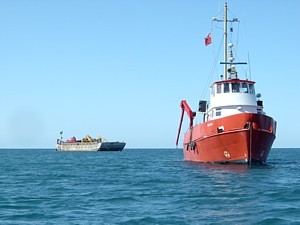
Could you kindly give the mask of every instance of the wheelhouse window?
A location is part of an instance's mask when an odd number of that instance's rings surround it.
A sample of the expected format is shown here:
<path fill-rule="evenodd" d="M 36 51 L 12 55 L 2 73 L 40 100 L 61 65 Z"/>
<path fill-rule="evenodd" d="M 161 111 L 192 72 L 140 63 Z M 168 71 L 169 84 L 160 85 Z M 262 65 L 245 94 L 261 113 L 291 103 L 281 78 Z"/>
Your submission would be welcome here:
<path fill-rule="evenodd" d="M 246 83 L 242 83 L 242 92 L 244 93 L 248 93 L 249 92 L 248 89 L 248 84 Z"/>
<path fill-rule="evenodd" d="M 251 94 L 255 94 L 254 87 L 254 85 L 253 84 L 249 84 L 249 91 Z"/>
<path fill-rule="evenodd" d="M 240 83 L 232 83 L 232 92 L 235 93 L 240 92 Z"/>
<path fill-rule="evenodd" d="M 222 87 L 221 89 L 222 85 L 221 84 L 217 84 L 217 92 L 218 94 L 221 93 Z"/>
<path fill-rule="evenodd" d="M 224 93 L 226 93 L 230 92 L 229 85 L 229 83 L 224 83 Z"/>

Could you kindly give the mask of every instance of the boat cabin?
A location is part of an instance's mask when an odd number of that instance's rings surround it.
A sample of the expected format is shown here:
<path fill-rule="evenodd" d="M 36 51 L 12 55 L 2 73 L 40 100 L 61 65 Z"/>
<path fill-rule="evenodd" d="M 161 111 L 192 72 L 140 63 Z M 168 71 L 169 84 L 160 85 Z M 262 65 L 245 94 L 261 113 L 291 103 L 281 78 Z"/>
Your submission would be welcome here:
<path fill-rule="evenodd" d="M 214 83 L 211 87 L 211 95 L 214 96 L 217 94 L 228 93 L 247 93 L 255 95 L 254 84 L 256 82 L 245 80 L 235 79 L 231 79 L 233 80 L 219 81 Z"/>
<path fill-rule="evenodd" d="M 240 113 L 254 113 L 263 114 L 263 108 L 262 101 L 258 99 L 255 94 L 255 90 L 254 86 L 255 82 L 247 80 L 233 79 L 218 81 L 212 84 L 211 89 L 210 104 L 207 111 L 206 116 L 206 121 L 223 117 Z"/>

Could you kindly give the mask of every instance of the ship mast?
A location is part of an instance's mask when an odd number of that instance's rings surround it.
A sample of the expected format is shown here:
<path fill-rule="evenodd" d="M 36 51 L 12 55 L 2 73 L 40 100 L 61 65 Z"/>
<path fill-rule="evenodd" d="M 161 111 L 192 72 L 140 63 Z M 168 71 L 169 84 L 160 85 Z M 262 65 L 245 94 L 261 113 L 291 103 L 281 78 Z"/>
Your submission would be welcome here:
<path fill-rule="evenodd" d="M 213 17 L 212 21 L 221 22 L 225 23 L 224 24 L 224 61 L 220 63 L 223 64 L 224 64 L 224 79 L 227 80 L 228 78 L 227 74 L 228 72 L 227 68 L 227 64 L 233 65 L 234 64 L 241 64 L 239 63 L 233 63 L 232 61 L 230 62 L 226 61 L 228 60 L 228 54 L 227 47 L 228 49 L 227 38 L 227 23 L 230 22 L 238 22 L 240 21 L 236 18 L 231 19 L 233 20 L 228 20 L 227 15 L 227 2 L 225 2 L 224 7 L 224 15 L 223 20 L 219 20 L 217 17 Z M 232 45 L 231 46 L 232 48 Z"/>
<path fill-rule="evenodd" d="M 224 9 L 224 20 L 223 18 L 224 24 L 224 63 L 225 61 L 224 68 L 224 76 L 226 81 L 227 79 L 227 63 L 226 65 L 227 61 L 227 2 L 225 2 Z"/>

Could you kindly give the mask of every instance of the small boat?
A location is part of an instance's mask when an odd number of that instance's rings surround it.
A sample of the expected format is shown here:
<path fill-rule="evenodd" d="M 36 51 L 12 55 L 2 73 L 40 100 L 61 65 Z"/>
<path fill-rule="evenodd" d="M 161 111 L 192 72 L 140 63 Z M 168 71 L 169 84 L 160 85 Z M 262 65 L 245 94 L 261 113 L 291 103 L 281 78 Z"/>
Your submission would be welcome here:
<path fill-rule="evenodd" d="M 62 132 L 60 132 L 62 138 L 58 139 L 57 138 L 56 149 L 58 151 L 122 151 L 124 148 L 126 144 L 125 142 L 118 142 L 120 141 L 112 142 L 108 142 L 104 137 L 100 136 L 97 138 L 92 138 L 88 135 L 84 138 L 80 140 L 78 140 L 74 137 L 64 142 L 62 136 Z"/>
<path fill-rule="evenodd" d="M 189 124 L 187 132 L 184 134 L 183 145 L 184 160 L 208 163 L 225 163 L 262 164 L 266 163 L 267 159 L 273 143 L 276 137 L 276 130 L 277 122 L 271 117 L 266 114 L 263 109 L 263 102 L 260 94 L 255 94 L 255 82 L 248 79 L 240 79 L 236 67 L 248 63 L 242 62 L 236 62 L 233 53 L 233 43 L 227 43 L 227 23 L 234 24 L 232 23 L 239 22 L 237 18 L 227 19 L 227 3 L 224 4 L 224 17 L 221 19 L 214 17 L 212 21 L 223 22 L 224 26 L 223 40 L 224 44 L 224 61 L 219 63 L 223 65 L 223 73 L 217 81 L 213 82 L 210 88 L 210 101 L 208 105 L 206 100 L 199 100 L 199 107 L 197 112 L 193 111 L 185 100 L 182 100 L 180 104 L 182 111 L 176 143 L 177 147 L 183 119 L 185 111 L 189 118 Z M 210 33 L 205 39 L 205 46 L 212 43 L 212 36 Z M 195 117 L 201 123 L 194 124 Z M 230 28 L 230 32 L 233 32 L 233 28 Z"/>

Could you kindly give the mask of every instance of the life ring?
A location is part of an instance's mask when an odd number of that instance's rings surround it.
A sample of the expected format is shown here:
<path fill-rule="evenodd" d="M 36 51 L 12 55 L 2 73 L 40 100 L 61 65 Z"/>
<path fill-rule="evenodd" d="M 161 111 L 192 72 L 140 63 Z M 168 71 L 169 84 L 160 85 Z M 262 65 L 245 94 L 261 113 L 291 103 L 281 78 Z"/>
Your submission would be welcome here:
<path fill-rule="evenodd" d="M 226 158 L 230 158 L 231 156 L 229 152 L 228 151 L 224 151 L 224 155 Z"/>

